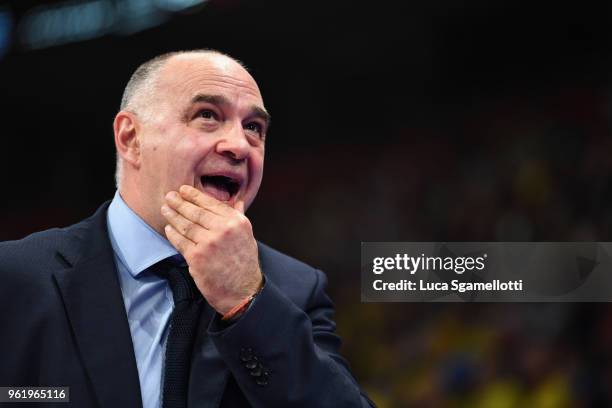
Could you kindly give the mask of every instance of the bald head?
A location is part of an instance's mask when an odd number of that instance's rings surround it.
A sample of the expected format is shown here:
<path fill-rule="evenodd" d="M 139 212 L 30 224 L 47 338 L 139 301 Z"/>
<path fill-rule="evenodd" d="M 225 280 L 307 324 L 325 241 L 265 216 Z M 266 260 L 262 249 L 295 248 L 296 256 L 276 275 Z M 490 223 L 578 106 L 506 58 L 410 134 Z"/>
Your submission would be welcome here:
<path fill-rule="evenodd" d="M 120 110 L 127 110 L 144 117 L 147 111 L 146 108 L 154 99 L 156 87 L 159 78 L 159 74 L 164 66 L 172 59 L 184 57 L 200 56 L 209 57 L 212 59 L 225 59 L 234 63 L 246 70 L 246 68 L 242 62 L 219 51 L 210 49 L 199 49 L 195 50 L 177 51 L 163 54 L 149 60 L 140 65 L 133 73 L 124 90 L 121 101 Z"/>

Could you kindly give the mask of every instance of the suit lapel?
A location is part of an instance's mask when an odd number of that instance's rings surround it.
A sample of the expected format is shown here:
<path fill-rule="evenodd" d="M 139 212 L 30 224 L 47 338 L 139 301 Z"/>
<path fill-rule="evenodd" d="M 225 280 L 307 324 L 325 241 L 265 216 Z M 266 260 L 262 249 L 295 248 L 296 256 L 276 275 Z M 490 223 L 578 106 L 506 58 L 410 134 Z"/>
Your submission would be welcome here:
<path fill-rule="evenodd" d="M 98 401 L 103 408 L 142 407 L 139 381 L 132 341 L 116 270 L 112 248 L 108 236 L 106 218 L 108 203 L 104 204 L 92 217 L 68 229 L 71 243 L 58 251 L 71 267 L 54 273 L 81 357 L 88 374 Z"/>

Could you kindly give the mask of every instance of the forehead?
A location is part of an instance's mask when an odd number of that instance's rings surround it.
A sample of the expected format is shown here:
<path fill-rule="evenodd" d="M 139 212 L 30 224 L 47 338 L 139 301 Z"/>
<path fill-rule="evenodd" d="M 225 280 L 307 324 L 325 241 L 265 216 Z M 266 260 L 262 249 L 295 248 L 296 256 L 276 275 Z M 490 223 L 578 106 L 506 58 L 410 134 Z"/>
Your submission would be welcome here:
<path fill-rule="evenodd" d="M 191 55 L 187 54 L 173 57 L 161 68 L 157 80 L 157 86 L 162 95 L 179 103 L 186 103 L 192 100 L 196 95 L 207 94 L 222 95 L 232 101 L 244 99 L 263 107 L 263 100 L 257 84 L 251 75 L 237 62 L 226 56 L 214 54 L 199 54 Z"/>

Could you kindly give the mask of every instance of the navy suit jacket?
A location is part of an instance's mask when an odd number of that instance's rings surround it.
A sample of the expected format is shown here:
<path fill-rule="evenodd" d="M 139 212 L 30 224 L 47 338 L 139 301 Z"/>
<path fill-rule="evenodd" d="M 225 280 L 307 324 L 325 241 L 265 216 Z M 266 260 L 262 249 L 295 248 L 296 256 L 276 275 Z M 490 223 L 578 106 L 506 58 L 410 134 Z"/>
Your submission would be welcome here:
<path fill-rule="evenodd" d="M 139 382 L 132 342 L 106 223 L 107 202 L 91 217 L 70 227 L 39 232 L 20 240 L 0 243 L 0 386 L 70 386 L 70 407 L 134 408 L 142 406 Z M 361 391 L 338 352 L 340 341 L 335 332 L 332 304 L 324 291 L 326 279 L 323 273 L 259 243 L 260 264 L 266 279 L 265 287 L 246 313 L 235 323 L 228 327 L 221 324 L 218 314 L 207 304 L 202 314 L 193 353 L 188 400 L 190 407 L 359 407 L 374 405 Z"/>

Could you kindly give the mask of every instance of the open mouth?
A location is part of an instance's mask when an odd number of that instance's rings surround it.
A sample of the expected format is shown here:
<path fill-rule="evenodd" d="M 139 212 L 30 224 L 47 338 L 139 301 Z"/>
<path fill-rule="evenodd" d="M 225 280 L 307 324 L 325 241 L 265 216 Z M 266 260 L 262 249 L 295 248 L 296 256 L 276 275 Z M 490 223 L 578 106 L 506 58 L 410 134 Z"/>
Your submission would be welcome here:
<path fill-rule="evenodd" d="M 211 175 L 207 176 L 202 176 L 200 180 L 204 190 L 215 198 L 221 201 L 228 201 L 236 195 L 240 188 L 240 181 L 231 177 L 220 175 Z"/>

